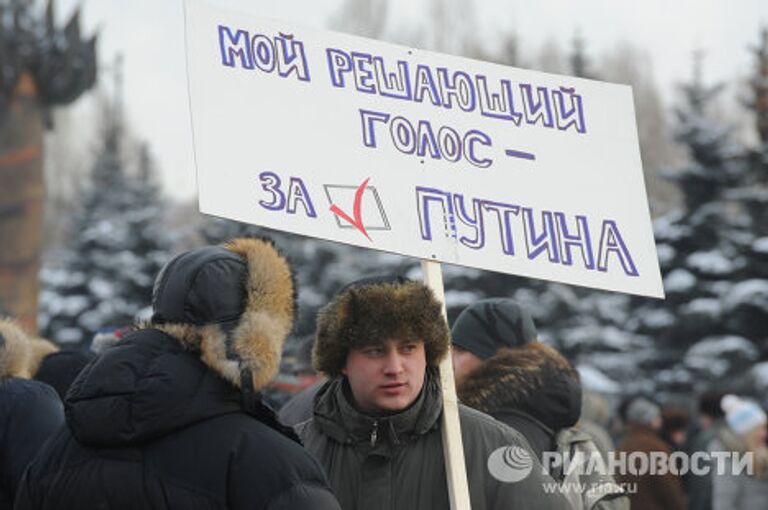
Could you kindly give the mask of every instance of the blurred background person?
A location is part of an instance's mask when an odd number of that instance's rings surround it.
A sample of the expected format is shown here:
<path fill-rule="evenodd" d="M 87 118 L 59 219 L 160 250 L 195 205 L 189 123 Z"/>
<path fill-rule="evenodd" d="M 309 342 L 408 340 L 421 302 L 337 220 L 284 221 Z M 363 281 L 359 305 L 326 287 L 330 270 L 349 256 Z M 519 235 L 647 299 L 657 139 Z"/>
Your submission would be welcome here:
<path fill-rule="evenodd" d="M 711 390 L 702 394 L 698 399 L 697 416 L 688 439 L 687 452 L 691 455 L 697 452 L 711 453 L 714 441 L 719 435 L 725 424 L 721 403 L 724 393 L 718 390 Z M 709 471 L 705 474 L 697 474 L 689 471 L 684 478 L 684 486 L 689 499 L 689 510 L 712 510 L 712 475 Z M 701 464 L 711 470 L 711 462 L 709 457 Z"/>
<path fill-rule="evenodd" d="M 89 346 L 90 351 L 97 355 L 101 354 L 106 349 L 119 343 L 122 338 L 129 333 L 134 327 L 129 325 L 120 327 L 114 326 L 106 326 L 99 329 L 93 337 Z"/>
<path fill-rule="evenodd" d="M 28 379 L 30 371 L 29 362 L 33 348 L 29 337 L 15 321 L 5 318 L 0 318 L 0 509 L 11 509 L 22 476 L 29 463 L 42 445 L 64 422 L 63 408 L 60 400 L 55 391 L 46 384 Z"/>
<path fill-rule="evenodd" d="M 768 508 L 768 450 L 766 446 L 767 426 L 768 421 L 765 411 L 756 403 L 733 395 L 725 395 L 722 400 L 722 408 L 725 413 L 726 426 L 720 429 L 720 433 L 714 441 L 713 449 L 741 455 L 752 454 L 754 459 L 750 470 L 736 474 L 733 457 L 726 457 L 723 473 L 713 471 L 712 480 L 713 510 L 755 510 Z"/>
<path fill-rule="evenodd" d="M 662 407 L 660 436 L 668 445 L 672 451 L 685 451 L 685 447 L 687 442 L 690 418 L 689 414 L 686 410 L 676 407 Z"/>
<path fill-rule="evenodd" d="M 279 373 L 274 380 L 269 383 L 262 393 L 266 402 L 274 409 L 282 411 L 293 398 L 319 381 L 322 377 L 315 372 L 311 364 L 311 356 L 313 341 L 312 335 L 307 335 L 292 342 L 291 348 L 284 351 Z M 307 415 L 307 419 L 311 416 Z"/>
<path fill-rule="evenodd" d="M 652 474 L 650 470 L 629 469 L 618 475 L 619 480 L 631 488 L 629 492 L 632 510 L 684 510 L 687 505 L 680 477 L 670 472 L 663 474 Z M 628 458 L 632 453 L 639 452 L 649 457 L 652 452 L 662 452 L 668 459 L 672 452 L 660 435 L 662 424 L 661 407 L 646 397 L 635 397 L 629 401 L 626 407 L 624 435 L 616 451 L 626 453 Z M 643 464 L 638 462 L 638 467 Z"/>
<path fill-rule="evenodd" d="M 278 417 L 281 423 L 287 426 L 293 427 L 312 418 L 313 406 L 313 400 L 322 385 L 327 381 L 325 377 L 315 371 L 312 365 L 312 351 L 314 343 L 314 336 L 307 336 L 300 344 L 296 354 L 296 362 L 292 372 L 296 380 L 296 390 L 290 398 L 278 411 Z"/>
<path fill-rule="evenodd" d="M 659 432 L 660 437 L 667 445 L 672 453 L 678 452 L 687 454 L 686 447 L 687 442 L 690 417 L 688 412 L 684 409 L 677 407 L 663 406 L 661 416 L 661 428 Z M 679 472 L 684 486 L 685 479 L 684 477 L 686 462 L 682 459 L 676 457 L 675 464 Z"/>
<path fill-rule="evenodd" d="M 42 360 L 38 369 L 32 378 L 45 383 L 54 388 L 62 401 L 72 383 L 81 371 L 95 356 L 92 352 L 75 349 L 64 349 L 52 353 L 48 355 Z"/>
<path fill-rule="evenodd" d="M 610 419 L 610 413 L 609 406 L 605 398 L 601 394 L 591 391 L 583 390 L 582 395 L 582 407 L 580 419 L 577 423 L 578 428 L 589 434 L 602 456 L 604 461 L 608 462 L 608 455 L 615 450 L 615 445 L 608 431 Z"/>

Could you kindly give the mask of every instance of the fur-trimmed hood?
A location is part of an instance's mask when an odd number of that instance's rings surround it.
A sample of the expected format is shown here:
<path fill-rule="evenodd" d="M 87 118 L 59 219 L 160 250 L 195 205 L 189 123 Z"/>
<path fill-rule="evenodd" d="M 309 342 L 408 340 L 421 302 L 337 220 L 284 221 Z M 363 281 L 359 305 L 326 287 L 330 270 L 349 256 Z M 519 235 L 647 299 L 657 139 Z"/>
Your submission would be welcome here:
<path fill-rule="evenodd" d="M 270 240 L 255 238 L 238 238 L 227 243 L 222 247 L 208 247 L 181 254 L 168 263 L 158 276 L 153 295 L 153 320 L 140 327 L 158 329 L 177 339 L 186 349 L 199 353 L 204 363 L 236 387 L 241 388 L 241 377 L 250 371 L 253 389 L 258 390 L 264 387 L 278 371 L 283 344 L 293 326 L 295 311 L 295 295 L 294 278 L 288 261 L 274 246 Z"/>
<path fill-rule="evenodd" d="M 442 310 L 431 289 L 419 281 L 384 281 L 354 284 L 344 289 L 318 313 L 315 345 L 313 352 L 313 364 L 317 370 L 332 378 L 340 376 L 350 349 L 381 343 L 392 338 L 406 338 L 424 340 L 428 366 L 437 366 L 448 351 L 450 340 L 449 332 Z"/>
<path fill-rule="evenodd" d="M 568 361 L 554 349 L 540 342 L 532 342 L 521 347 L 501 349 L 468 376 L 457 389 L 460 400 L 465 404 L 495 417 L 508 412 L 524 413 L 536 419 L 554 432 L 573 425 L 579 420 L 581 405 L 581 388 L 578 374 Z"/>
<path fill-rule="evenodd" d="M 30 342 L 27 333 L 12 319 L 4 318 L 0 320 L 0 379 L 4 379 L 14 377 L 25 378 L 29 378 L 31 375 L 29 368 L 30 350 Z"/>

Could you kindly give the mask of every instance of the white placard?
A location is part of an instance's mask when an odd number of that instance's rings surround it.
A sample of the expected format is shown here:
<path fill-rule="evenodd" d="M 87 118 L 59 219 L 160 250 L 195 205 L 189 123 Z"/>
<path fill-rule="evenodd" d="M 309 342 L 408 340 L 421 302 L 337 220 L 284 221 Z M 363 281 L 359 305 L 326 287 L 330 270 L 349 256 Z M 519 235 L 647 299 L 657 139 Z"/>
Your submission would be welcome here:
<path fill-rule="evenodd" d="M 602 289 L 656 297 L 664 297 L 643 179 L 630 87 L 524 70 L 420 50 L 342 34 L 302 28 L 290 24 L 223 10 L 199 0 L 186 1 L 188 78 L 201 212 L 289 232 L 426 259 Z"/>

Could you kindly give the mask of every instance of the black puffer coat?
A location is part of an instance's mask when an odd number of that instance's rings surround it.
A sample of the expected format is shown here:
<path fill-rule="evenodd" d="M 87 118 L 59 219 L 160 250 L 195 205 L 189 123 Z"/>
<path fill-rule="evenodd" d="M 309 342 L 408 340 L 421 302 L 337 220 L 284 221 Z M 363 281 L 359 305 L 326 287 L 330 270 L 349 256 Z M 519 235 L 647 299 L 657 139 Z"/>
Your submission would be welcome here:
<path fill-rule="evenodd" d="M 201 248 L 178 255 L 163 268 L 154 285 L 152 324 L 131 334 L 84 368 L 70 387 L 65 402 L 67 427 L 46 444 L 25 475 L 16 503 L 18 509 L 197 509 L 339 509 L 319 465 L 294 441 L 295 436 L 279 426 L 273 413 L 260 403 L 256 395 L 277 372 L 283 344 L 292 326 L 295 309 L 295 291 L 289 263 L 268 240 L 241 238 L 222 246 Z"/>
<path fill-rule="evenodd" d="M 63 424 L 64 420 L 62 405 L 54 389 L 43 383 L 17 378 L 12 378 L 0 381 L 0 509 L 10 509 L 19 483 L 26 468 L 44 442 Z"/>
<path fill-rule="evenodd" d="M 338 509 L 337 504 L 318 465 L 298 443 L 275 429 L 274 415 L 257 402 L 244 406 L 241 392 L 207 367 L 198 356 L 188 351 L 174 338 L 154 328 L 134 332 L 84 369 L 71 388 L 65 404 L 67 424 L 41 451 L 25 476 L 16 501 L 17 509 L 105 508 L 116 509 L 194 509 L 198 508 L 299 509 Z"/>

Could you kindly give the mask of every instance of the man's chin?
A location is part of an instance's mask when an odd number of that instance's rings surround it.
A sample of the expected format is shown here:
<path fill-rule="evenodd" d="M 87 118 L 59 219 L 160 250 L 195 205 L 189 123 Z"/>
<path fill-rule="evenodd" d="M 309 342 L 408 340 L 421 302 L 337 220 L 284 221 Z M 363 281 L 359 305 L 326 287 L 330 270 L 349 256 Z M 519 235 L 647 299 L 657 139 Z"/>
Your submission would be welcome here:
<path fill-rule="evenodd" d="M 378 400 L 377 405 L 382 411 L 390 413 L 396 413 L 407 409 L 415 399 L 402 395 L 394 397 L 385 397 Z"/>

